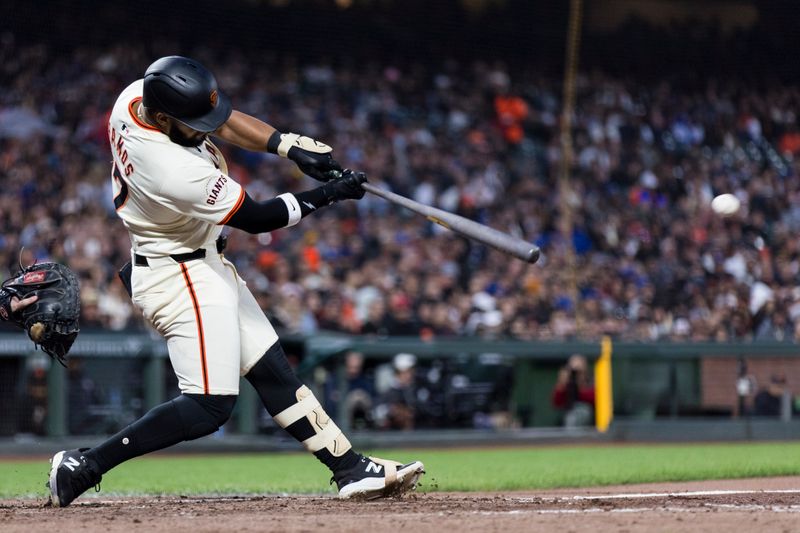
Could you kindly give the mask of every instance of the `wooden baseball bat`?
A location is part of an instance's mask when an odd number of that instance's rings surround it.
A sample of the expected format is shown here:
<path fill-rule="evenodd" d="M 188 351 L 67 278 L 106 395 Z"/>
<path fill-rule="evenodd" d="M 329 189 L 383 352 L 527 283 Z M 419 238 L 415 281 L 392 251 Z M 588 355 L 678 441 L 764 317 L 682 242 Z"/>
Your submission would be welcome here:
<path fill-rule="evenodd" d="M 540 255 L 540 250 L 536 245 L 455 214 L 430 206 L 423 204 L 389 191 L 380 188 L 368 183 L 363 183 L 362 187 L 369 192 L 424 216 L 433 222 L 462 235 L 497 249 L 532 264 L 536 262 Z"/>

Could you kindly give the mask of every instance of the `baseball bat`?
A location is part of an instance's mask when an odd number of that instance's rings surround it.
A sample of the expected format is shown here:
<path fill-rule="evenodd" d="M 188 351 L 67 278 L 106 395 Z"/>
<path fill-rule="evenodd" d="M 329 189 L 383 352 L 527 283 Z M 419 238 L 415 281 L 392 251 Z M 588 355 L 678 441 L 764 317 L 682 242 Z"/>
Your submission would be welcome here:
<path fill-rule="evenodd" d="M 492 247 L 532 264 L 538 260 L 541 251 L 536 245 L 458 215 L 430 206 L 415 201 L 398 194 L 385 190 L 368 183 L 363 183 L 362 187 L 367 191 L 395 204 L 399 205 L 424 216 L 433 222 L 464 236 Z"/>

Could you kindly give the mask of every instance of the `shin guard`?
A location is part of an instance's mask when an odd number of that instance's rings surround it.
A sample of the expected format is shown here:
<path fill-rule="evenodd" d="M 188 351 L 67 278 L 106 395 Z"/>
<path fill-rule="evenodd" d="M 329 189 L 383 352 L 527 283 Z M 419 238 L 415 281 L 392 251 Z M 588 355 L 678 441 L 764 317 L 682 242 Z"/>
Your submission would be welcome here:
<path fill-rule="evenodd" d="M 351 467 L 360 457 L 352 451 L 350 443 L 338 427 L 329 417 L 311 391 L 296 376 L 289 365 L 280 343 L 276 342 L 249 371 L 245 377 L 255 388 L 265 407 L 278 425 L 284 429 L 332 470 Z"/>
<path fill-rule="evenodd" d="M 325 449 L 335 457 L 340 457 L 352 448 L 351 444 L 340 429 L 324 410 L 310 389 L 303 384 L 296 392 L 297 403 L 288 407 L 274 416 L 274 420 L 284 429 L 299 421 L 305 419 L 309 422 L 314 431 L 314 435 L 302 441 L 303 446 L 310 452 L 315 453 Z"/>

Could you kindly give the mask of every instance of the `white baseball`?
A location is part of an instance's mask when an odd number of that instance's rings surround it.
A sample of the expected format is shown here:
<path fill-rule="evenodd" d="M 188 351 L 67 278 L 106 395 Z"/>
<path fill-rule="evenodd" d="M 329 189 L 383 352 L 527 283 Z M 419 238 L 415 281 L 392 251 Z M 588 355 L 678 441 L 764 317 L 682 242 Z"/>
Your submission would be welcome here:
<path fill-rule="evenodd" d="M 726 216 L 731 215 L 737 212 L 741 206 L 741 202 L 735 195 L 728 193 L 717 195 L 711 202 L 711 207 L 715 213 Z"/>

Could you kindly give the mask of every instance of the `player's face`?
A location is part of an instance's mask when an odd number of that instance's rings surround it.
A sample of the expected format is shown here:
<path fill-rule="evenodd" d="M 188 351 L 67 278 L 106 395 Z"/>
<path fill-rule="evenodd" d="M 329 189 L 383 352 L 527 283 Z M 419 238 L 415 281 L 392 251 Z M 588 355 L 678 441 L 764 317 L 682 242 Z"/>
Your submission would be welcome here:
<path fill-rule="evenodd" d="M 203 143 L 207 137 L 207 133 L 199 132 L 188 127 L 174 120 L 169 120 L 169 129 L 167 133 L 171 141 L 182 146 L 191 147 L 196 147 Z"/>

